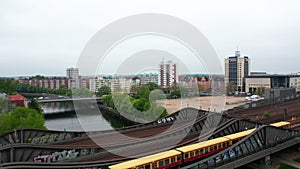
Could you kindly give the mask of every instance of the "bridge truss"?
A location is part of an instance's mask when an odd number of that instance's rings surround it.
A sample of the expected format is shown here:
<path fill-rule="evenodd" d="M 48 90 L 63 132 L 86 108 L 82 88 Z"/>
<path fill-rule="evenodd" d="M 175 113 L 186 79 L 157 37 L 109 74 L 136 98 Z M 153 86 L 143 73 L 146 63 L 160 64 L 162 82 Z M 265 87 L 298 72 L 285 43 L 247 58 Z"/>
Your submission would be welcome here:
<path fill-rule="evenodd" d="M 128 152 L 134 153 L 129 158 L 121 157 L 110 153 L 92 142 L 88 144 L 79 144 L 89 139 L 88 134 L 101 137 L 103 136 L 108 137 L 113 136 L 112 131 L 96 131 L 87 133 L 83 132 L 63 132 L 27 129 L 19 130 L 9 133 L 0 137 L 1 146 L 0 147 L 0 167 L 14 168 L 19 166 L 24 168 L 48 166 L 54 168 L 67 168 L 96 167 L 105 168 L 109 165 L 134 158 L 142 157 L 140 155 L 147 155 L 168 150 L 172 148 L 219 137 L 253 128 L 258 128 L 252 135 L 245 138 L 235 145 L 240 148 L 235 148 L 222 152 L 211 158 L 200 161 L 189 167 L 194 168 L 206 166 L 206 168 L 226 166 L 229 161 L 240 160 L 242 156 L 246 156 L 254 150 L 261 150 L 271 145 L 277 144 L 280 142 L 288 141 L 296 136 L 298 133 L 294 131 L 274 128 L 246 120 L 236 119 L 216 113 L 208 112 L 192 108 L 186 108 L 169 116 L 150 123 L 138 125 L 119 130 L 120 133 L 125 134 L 132 132 L 137 135 L 152 129 L 166 131 L 164 130 L 172 125 L 179 120 L 183 125 L 178 127 L 171 131 L 165 133 L 164 135 L 150 138 L 140 138 L 137 142 L 133 141 L 124 142 L 106 147 L 112 149 L 122 149 L 126 148 Z M 182 135 L 186 136 L 175 146 L 166 144 L 162 147 L 161 141 L 168 142 L 172 142 L 172 139 L 183 136 Z M 135 147 L 141 145 L 148 145 L 142 149 L 139 153 Z M 196 120 L 190 121 L 191 117 L 195 117 L 196 113 Z M 154 147 L 158 150 L 149 149 Z M 72 146 L 75 141 L 77 144 Z M 83 165 L 82 161 L 86 161 Z"/>

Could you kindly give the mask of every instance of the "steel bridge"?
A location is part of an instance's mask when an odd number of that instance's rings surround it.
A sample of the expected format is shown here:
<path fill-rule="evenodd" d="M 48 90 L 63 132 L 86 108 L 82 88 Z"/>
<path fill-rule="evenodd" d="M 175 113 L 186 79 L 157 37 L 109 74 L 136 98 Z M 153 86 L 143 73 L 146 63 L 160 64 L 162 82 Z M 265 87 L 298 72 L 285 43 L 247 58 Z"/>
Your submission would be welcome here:
<path fill-rule="evenodd" d="M 116 133 L 110 130 L 105 131 L 83 132 L 63 132 L 42 130 L 24 129 L 11 132 L 0 137 L 0 167 L 5 168 L 79 168 L 89 167 L 106 168 L 108 166 L 123 161 L 159 152 L 168 150 L 172 148 L 243 131 L 246 129 L 256 128 L 255 132 L 234 145 L 229 149 L 206 159 L 204 159 L 188 167 L 189 168 L 234 168 L 250 162 L 258 158 L 261 158 L 287 147 L 298 143 L 298 132 L 290 130 L 277 128 L 245 120 L 232 118 L 216 113 L 209 112 L 191 108 L 185 108 L 169 116 L 150 123 L 142 124 L 118 130 L 118 133 L 129 136 L 130 140 L 118 140 Z M 89 136 L 96 138 L 102 139 L 103 146 L 99 147 Z M 129 155 L 125 157 L 116 155 L 110 152 L 125 153 Z M 178 144 L 173 145 L 174 139 L 183 138 Z M 176 125 L 171 130 L 167 130 L 172 126 Z M 105 137 L 107 142 L 103 141 Z M 257 158 L 251 157 L 256 155 Z M 197 118 L 193 120 L 190 118 Z"/>
<path fill-rule="evenodd" d="M 271 126 L 260 126 L 250 135 L 244 138 L 232 146 L 223 151 L 216 154 L 186 167 L 192 169 L 205 169 L 209 168 L 224 169 L 237 168 L 262 158 L 265 158 L 265 163 L 266 167 L 270 167 L 271 165 L 270 155 L 287 148 L 300 143 L 299 132 L 287 129 L 278 128 Z"/>

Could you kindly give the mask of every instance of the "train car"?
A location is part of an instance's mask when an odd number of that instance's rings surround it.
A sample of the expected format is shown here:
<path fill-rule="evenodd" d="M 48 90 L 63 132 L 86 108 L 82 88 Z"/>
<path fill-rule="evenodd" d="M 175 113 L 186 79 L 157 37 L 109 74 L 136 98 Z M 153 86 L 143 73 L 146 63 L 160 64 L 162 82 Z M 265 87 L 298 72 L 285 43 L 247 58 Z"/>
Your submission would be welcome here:
<path fill-rule="evenodd" d="M 206 157 L 207 156 L 214 154 L 228 147 L 229 145 L 230 140 L 226 138 L 222 137 L 214 139 L 205 141 L 198 143 L 185 146 L 178 148 L 175 149 L 181 152 L 182 152 L 182 156 L 184 164 L 194 160 Z"/>
<path fill-rule="evenodd" d="M 272 126 L 286 128 L 284 129 L 289 129 L 291 127 L 291 123 L 286 121 L 282 121 L 280 122 L 276 122 L 278 123 L 269 124 Z"/>
<path fill-rule="evenodd" d="M 207 157 L 225 149 L 229 147 L 250 134 L 256 130 L 256 128 L 232 134 L 217 138 L 189 145 L 181 147 L 175 149 L 152 155 L 132 160 L 121 163 L 114 165 L 108 167 L 111 169 L 164 169 L 182 165 L 187 164 L 195 160 Z M 290 122 L 281 122 L 270 124 L 273 126 L 278 127 L 282 127 L 286 128 L 290 127 Z"/>
<path fill-rule="evenodd" d="M 254 128 L 255 129 L 251 129 L 244 131 L 232 134 L 224 136 L 224 138 L 226 138 L 230 140 L 229 144 L 232 145 L 239 141 L 241 139 L 245 137 L 251 133 L 256 129 Z"/>
<path fill-rule="evenodd" d="M 232 134 L 210 140 L 205 141 L 198 143 L 185 146 L 175 149 L 183 153 L 183 157 L 184 163 L 187 163 L 194 160 L 203 158 L 209 156 L 225 149 L 233 144 L 237 142 L 241 139 L 245 137 L 254 131 L 256 129 L 252 129 L 248 130 Z"/>
<path fill-rule="evenodd" d="M 121 163 L 114 165 L 108 167 L 111 169 L 163 169 L 170 168 L 176 166 L 181 165 L 182 161 L 181 156 L 181 152 L 174 150 L 170 150 L 164 152 L 151 155 L 132 160 Z"/>

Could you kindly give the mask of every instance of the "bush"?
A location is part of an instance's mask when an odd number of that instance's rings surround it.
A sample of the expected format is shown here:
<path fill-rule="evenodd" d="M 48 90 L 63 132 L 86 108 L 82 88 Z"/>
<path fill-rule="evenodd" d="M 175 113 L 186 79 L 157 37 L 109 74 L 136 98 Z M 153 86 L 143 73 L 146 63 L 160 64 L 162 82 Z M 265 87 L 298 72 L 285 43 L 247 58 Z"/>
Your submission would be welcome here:
<path fill-rule="evenodd" d="M 146 98 L 142 97 L 138 99 L 128 96 L 128 94 L 124 93 L 125 94 L 117 93 L 113 93 L 115 94 L 111 94 L 102 96 L 102 101 L 105 105 L 114 109 L 117 109 L 118 111 L 130 114 L 140 118 L 142 118 L 148 121 L 156 120 L 158 118 L 167 116 L 168 114 L 165 108 L 155 103 L 155 100 L 150 100 L 153 102 L 149 102 Z M 126 97 L 130 97 L 127 100 Z"/>
<path fill-rule="evenodd" d="M 263 115 L 263 117 L 270 117 L 270 113 L 268 112 L 264 112 Z"/>
<path fill-rule="evenodd" d="M 43 108 L 42 110 L 40 103 L 35 99 L 32 99 L 28 106 L 29 108 L 34 109 L 38 112 L 41 113 L 43 112 Z"/>
<path fill-rule="evenodd" d="M 0 115 L 0 135 L 1 135 L 14 130 L 14 129 L 31 128 L 42 129 L 46 129 L 46 127 L 44 125 L 45 120 L 43 114 L 40 113 L 33 109 L 27 108 L 18 107 L 10 113 L 4 113 Z"/>

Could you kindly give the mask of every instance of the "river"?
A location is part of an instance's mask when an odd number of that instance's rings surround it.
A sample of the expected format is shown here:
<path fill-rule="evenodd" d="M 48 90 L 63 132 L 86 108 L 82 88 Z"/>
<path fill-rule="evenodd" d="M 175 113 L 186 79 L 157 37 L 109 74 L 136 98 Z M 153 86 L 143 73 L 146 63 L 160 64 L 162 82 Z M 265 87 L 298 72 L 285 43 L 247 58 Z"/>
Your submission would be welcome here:
<path fill-rule="evenodd" d="M 123 119 L 121 119 L 103 111 L 99 111 L 98 107 L 88 106 L 82 106 L 80 112 L 74 110 L 73 102 L 58 102 L 54 103 L 45 103 L 41 104 L 43 110 L 45 115 L 45 125 L 49 130 L 70 131 L 97 131 L 114 129 L 129 126 L 133 124 Z"/>

